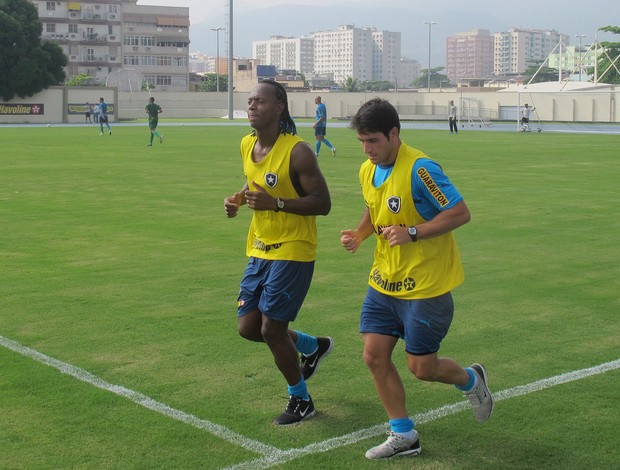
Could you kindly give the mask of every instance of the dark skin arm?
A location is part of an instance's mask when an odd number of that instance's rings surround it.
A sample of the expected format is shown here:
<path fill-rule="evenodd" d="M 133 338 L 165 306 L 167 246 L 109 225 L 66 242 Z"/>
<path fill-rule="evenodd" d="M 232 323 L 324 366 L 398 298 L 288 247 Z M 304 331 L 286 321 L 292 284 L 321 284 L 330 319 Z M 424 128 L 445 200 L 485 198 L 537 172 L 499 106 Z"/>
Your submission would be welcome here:
<path fill-rule="evenodd" d="M 301 197 L 292 199 L 284 199 L 285 204 L 283 212 L 306 216 L 317 215 L 327 215 L 331 209 L 331 200 L 327 184 L 312 150 L 308 144 L 300 142 L 293 149 L 291 153 L 291 165 L 290 169 L 291 177 L 294 186 Z M 225 198 L 224 204 L 227 217 L 234 217 L 241 205 L 246 204 L 253 210 L 275 210 L 277 206 L 277 199 L 269 194 L 264 187 L 254 181 L 249 188 L 246 182 L 243 188 L 232 196 Z"/>

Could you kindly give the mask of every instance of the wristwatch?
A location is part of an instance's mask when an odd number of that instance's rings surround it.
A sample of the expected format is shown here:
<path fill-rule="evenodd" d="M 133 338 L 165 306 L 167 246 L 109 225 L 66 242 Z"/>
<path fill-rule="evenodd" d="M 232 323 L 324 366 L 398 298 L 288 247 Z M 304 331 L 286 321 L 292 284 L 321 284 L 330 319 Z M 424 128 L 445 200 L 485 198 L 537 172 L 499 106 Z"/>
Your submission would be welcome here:
<path fill-rule="evenodd" d="M 278 212 L 284 209 L 285 203 L 284 205 L 284 200 L 280 198 L 277 198 L 276 203 L 276 207 L 275 211 Z"/>
<path fill-rule="evenodd" d="M 416 226 L 411 226 L 409 227 L 408 228 L 408 233 L 411 238 L 412 243 L 417 241 L 417 231 L 415 227 Z"/>

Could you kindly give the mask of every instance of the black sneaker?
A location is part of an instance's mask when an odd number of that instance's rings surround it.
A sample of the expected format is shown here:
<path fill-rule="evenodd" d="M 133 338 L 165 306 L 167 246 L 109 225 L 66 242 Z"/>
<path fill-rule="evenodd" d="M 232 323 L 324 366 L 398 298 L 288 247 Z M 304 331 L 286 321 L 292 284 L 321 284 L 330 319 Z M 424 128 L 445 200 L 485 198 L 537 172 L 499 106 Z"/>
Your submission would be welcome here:
<path fill-rule="evenodd" d="M 274 424 L 279 425 L 290 425 L 298 423 L 315 415 L 316 413 L 311 397 L 307 401 L 298 396 L 290 395 L 287 407 L 283 413 L 274 420 Z"/>
<path fill-rule="evenodd" d="M 330 337 L 317 337 L 318 345 L 318 349 L 312 354 L 307 356 L 303 354 L 301 356 L 301 367 L 304 380 L 308 380 L 315 374 L 322 359 L 331 353 L 334 345 L 334 340 Z"/>

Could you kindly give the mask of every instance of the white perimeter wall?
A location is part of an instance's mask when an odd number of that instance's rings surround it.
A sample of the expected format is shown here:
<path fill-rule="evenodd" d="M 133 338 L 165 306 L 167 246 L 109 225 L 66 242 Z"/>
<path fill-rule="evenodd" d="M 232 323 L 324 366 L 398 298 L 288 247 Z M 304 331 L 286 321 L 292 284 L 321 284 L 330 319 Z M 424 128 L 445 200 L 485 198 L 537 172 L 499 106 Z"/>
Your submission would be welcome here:
<path fill-rule="evenodd" d="M 606 91 L 586 92 L 545 92 L 527 93 L 507 92 L 472 92 L 464 93 L 449 91 L 437 92 L 345 93 L 321 93 L 331 119 L 347 119 L 355 113 L 361 104 L 376 96 L 386 99 L 396 106 L 402 119 L 434 120 L 447 118 L 448 102 L 453 99 L 460 108 L 461 118 L 480 117 L 486 120 L 517 120 L 517 106 L 527 103 L 536 107 L 536 119 L 543 121 L 585 122 L 602 123 L 620 123 L 620 91 Z M 98 102 L 100 97 L 104 97 L 107 103 L 114 106 L 114 113 L 110 115 L 111 121 L 147 118 L 144 109 L 148 101 L 148 93 L 117 93 L 115 88 L 97 87 L 54 87 L 28 98 L 11 100 L 10 104 L 44 104 L 44 115 L 0 115 L 0 123 L 84 123 L 84 113 L 75 113 L 76 105 Z M 219 118 L 228 116 L 228 96 L 226 92 L 167 92 L 151 94 L 164 111 L 162 118 Z M 314 99 L 318 93 L 302 92 L 290 92 L 289 97 L 289 109 L 294 118 L 312 118 L 315 114 Z M 248 93 L 233 94 L 233 109 L 242 111 L 246 109 Z M 0 105 L 8 103 L 0 101 Z"/>

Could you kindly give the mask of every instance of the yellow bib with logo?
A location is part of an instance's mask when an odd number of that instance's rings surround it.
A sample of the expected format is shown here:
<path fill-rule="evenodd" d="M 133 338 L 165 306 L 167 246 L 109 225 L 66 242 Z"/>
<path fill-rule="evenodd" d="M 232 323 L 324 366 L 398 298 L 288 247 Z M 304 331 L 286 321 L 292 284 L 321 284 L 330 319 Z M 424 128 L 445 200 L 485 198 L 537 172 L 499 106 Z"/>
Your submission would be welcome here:
<path fill-rule="evenodd" d="M 364 199 L 368 208 L 376 237 L 376 244 L 373 263 L 368 281 L 369 285 L 378 291 L 391 296 L 406 299 L 420 299 L 436 297 L 450 291 L 464 281 L 464 274 L 455 238 L 452 232 L 433 238 L 391 247 L 382 234 L 384 228 L 394 225 L 406 227 L 417 225 L 426 222 L 415 208 L 412 192 L 412 173 L 415 161 L 428 156 L 420 151 L 401 143 L 395 164 L 389 177 L 376 189 L 373 184 L 373 178 L 376 166 L 369 161 L 362 164 L 359 174 Z M 440 192 L 432 197 L 443 197 Z"/>
<path fill-rule="evenodd" d="M 316 257 L 317 241 L 316 217 L 299 215 L 271 210 L 254 211 L 249 229 L 246 248 L 246 255 L 254 257 L 273 260 L 314 261 Z M 253 133 L 241 139 L 241 150 L 244 172 L 250 190 L 255 190 L 254 181 L 275 198 L 292 199 L 300 197 L 293 185 L 290 174 L 291 153 L 294 147 L 303 140 L 293 134 L 280 134 L 269 154 L 261 162 L 255 163 L 251 157 L 257 138 Z"/>

